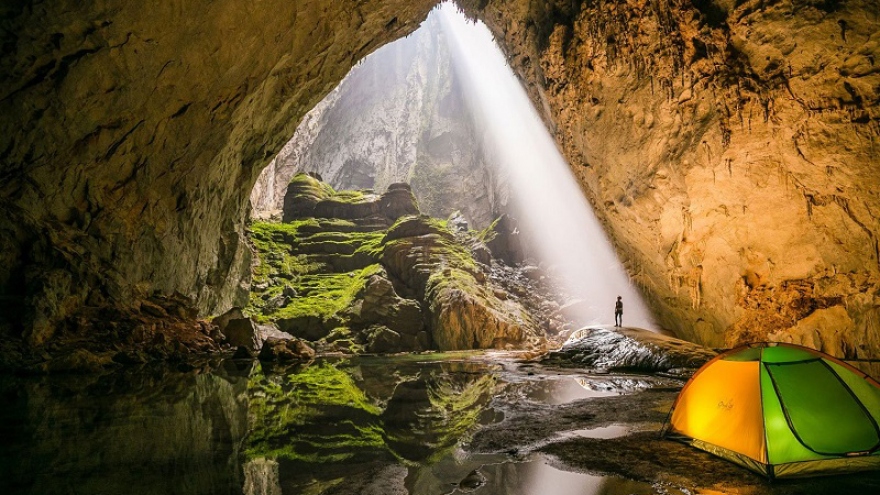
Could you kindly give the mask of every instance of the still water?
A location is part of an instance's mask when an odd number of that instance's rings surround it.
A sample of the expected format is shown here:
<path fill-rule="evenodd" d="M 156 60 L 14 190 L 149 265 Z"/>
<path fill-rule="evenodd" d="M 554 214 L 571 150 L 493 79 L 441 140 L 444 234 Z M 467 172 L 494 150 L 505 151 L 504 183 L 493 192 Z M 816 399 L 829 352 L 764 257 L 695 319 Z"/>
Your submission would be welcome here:
<path fill-rule="evenodd" d="M 187 372 L 145 368 L 101 376 L 75 375 L 34 378 L 0 377 L 3 404 L 0 431 L 4 446 L 0 454 L 0 493 L 51 494 L 447 494 L 462 493 L 527 495 L 551 493 L 569 495 L 656 493 L 650 485 L 616 478 L 566 472 L 541 455 L 469 454 L 466 442 L 477 427 L 504 419 L 502 410 L 493 406 L 493 398 L 549 404 L 620 393 L 616 385 L 606 379 L 572 375 L 535 376 L 510 370 L 513 365 L 446 355 L 322 360 L 303 367 L 265 370 L 259 363 L 225 361 Z M 569 433 L 602 438 L 626 433 L 620 426 Z"/>

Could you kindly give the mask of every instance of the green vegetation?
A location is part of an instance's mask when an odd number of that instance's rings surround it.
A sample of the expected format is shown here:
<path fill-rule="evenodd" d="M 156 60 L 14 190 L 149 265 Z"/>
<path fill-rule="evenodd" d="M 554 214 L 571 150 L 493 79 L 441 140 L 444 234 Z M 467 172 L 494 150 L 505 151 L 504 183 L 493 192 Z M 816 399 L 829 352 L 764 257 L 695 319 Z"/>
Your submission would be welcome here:
<path fill-rule="evenodd" d="M 357 293 L 363 289 L 367 280 L 370 276 L 382 272 L 382 267 L 376 263 L 361 270 L 345 273 L 339 273 L 308 275 L 301 276 L 296 285 L 298 289 L 297 296 L 286 306 L 262 317 L 268 319 L 295 318 L 305 316 L 314 316 L 325 320 L 346 308 L 352 303 Z"/>
<path fill-rule="evenodd" d="M 321 220 L 311 218 L 287 223 L 254 222 L 250 227 L 251 240 L 257 252 L 258 263 L 254 269 L 253 283 L 247 313 L 259 321 L 312 316 L 325 320 L 348 307 L 371 275 L 381 272 L 381 266 L 375 263 L 375 253 L 380 251 L 383 232 L 346 232 L 321 230 L 351 227 L 354 223 L 340 220 Z M 274 299 L 283 297 L 285 293 L 297 295 L 287 298 L 286 304 L 279 307 L 271 304 Z M 334 270 L 333 265 L 348 265 L 354 269 L 344 271 Z"/>
<path fill-rule="evenodd" d="M 484 243 L 488 243 L 495 239 L 497 235 L 497 227 L 502 217 L 498 217 L 488 226 L 484 229 L 477 231 L 472 231 L 475 238 L 479 241 Z"/>
<path fill-rule="evenodd" d="M 467 335 L 487 326 L 485 319 L 510 313 L 510 309 L 498 299 L 487 285 L 486 274 L 474 258 L 473 251 L 488 256 L 482 243 L 492 237 L 497 221 L 483 231 L 460 232 L 450 227 L 449 220 L 414 214 L 409 192 L 397 188 L 390 193 L 387 204 L 362 191 L 336 191 L 311 176 L 298 175 L 290 182 L 295 194 L 285 200 L 291 211 L 316 215 L 283 223 L 255 222 L 250 227 L 250 235 L 257 257 L 247 314 L 260 322 L 275 322 L 283 330 L 320 344 L 318 348 L 351 352 L 374 349 L 384 352 L 425 349 L 437 344 L 444 350 L 488 346 L 493 340 Z M 379 292 L 365 311 L 360 300 L 371 277 L 380 275 L 394 282 L 393 289 Z M 470 310 L 475 305 L 493 309 L 489 313 Z M 402 326 L 396 327 L 388 322 L 399 317 Z M 376 331 L 381 325 L 393 330 L 383 332 Z M 389 213 L 398 219 L 389 226 Z M 460 322 L 460 328 L 448 325 L 449 321 Z M 386 309 L 377 312 L 376 304 Z M 440 331 L 447 338 L 437 338 Z"/>

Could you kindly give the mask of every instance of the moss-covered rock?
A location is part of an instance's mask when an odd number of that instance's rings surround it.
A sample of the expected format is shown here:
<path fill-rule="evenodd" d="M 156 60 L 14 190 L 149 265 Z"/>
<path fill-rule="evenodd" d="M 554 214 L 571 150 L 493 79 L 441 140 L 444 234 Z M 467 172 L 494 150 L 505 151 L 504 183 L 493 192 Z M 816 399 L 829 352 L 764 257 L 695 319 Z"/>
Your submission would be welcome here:
<path fill-rule="evenodd" d="M 281 330 L 318 344 L 319 350 L 386 353 L 434 349 L 447 350 L 537 345 L 539 341 L 531 321 L 517 302 L 499 300 L 483 268 L 490 260 L 483 241 L 489 233 L 469 232 L 466 226 L 452 230 L 446 221 L 420 215 L 412 193 L 407 184 L 393 184 L 382 196 L 368 191 L 335 191 L 312 175 L 300 174 L 293 178 L 285 200 L 285 223 L 256 222 L 251 225 L 251 239 L 257 253 L 253 287 L 247 312 L 259 322 L 275 322 Z M 473 253 L 480 253 L 478 264 Z"/>
<path fill-rule="evenodd" d="M 284 200 L 283 215 L 284 222 L 305 218 L 327 218 L 353 220 L 364 219 L 371 219 L 386 227 L 402 215 L 417 214 L 419 210 L 415 198 L 409 185 L 400 183 L 390 185 L 386 193 L 378 195 L 369 190 L 355 191 L 336 191 L 329 185 L 320 181 L 316 176 L 308 174 L 297 174 L 291 180 Z"/>

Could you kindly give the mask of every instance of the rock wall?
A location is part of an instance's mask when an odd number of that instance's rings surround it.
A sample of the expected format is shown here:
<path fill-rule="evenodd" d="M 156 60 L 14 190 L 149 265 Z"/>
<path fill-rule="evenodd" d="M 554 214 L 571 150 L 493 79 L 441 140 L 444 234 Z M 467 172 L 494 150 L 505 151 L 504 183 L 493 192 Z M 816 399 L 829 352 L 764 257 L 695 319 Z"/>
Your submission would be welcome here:
<path fill-rule="evenodd" d="M 463 1 L 469 13 L 487 22 L 523 80 L 638 284 L 642 287 L 661 324 L 686 339 L 713 346 L 767 339 L 800 342 L 838 355 L 869 357 L 880 355 L 880 213 L 878 139 L 880 132 L 880 13 L 876 1 L 651 1 L 539 2 Z"/>
<path fill-rule="evenodd" d="M 506 183 L 483 149 L 451 58 L 446 38 L 437 15 L 431 14 L 418 30 L 408 36 L 383 47 L 358 64 L 337 87 L 303 119 L 293 137 L 260 176 L 251 197 L 254 213 L 262 217 L 265 210 L 280 210 L 287 183 L 297 172 L 316 172 L 336 189 L 373 189 L 383 192 L 391 183 L 410 182 L 423 212 L 432 216 L 445 218 L 459 209 L 474 227 L 485 228 L 505 209 L 508 198 Z"/>
<path fill-rule="evenodd" d="M 123 305 L 144 294 L 181 292 L 205 313 L 219 311 L 245 299 L 251 253 L 241 239 L 248 196 L 259 173 L 292 134 L 299 119 L 341 80 L 350 67 L 382 44 L 410 33 L 427 14 L 434 2 L 392 0 L 321 2 L 168 1 L 159 6 L 113 0 L 96 4 L 69 1 L 5 3 L 0 9 L 0 27 L 3 55 L 0 59 L 0 180 L 0 335 L 25 335 L 35 345 L 51 337 L 57 322 L 86 306 Z"/>
<path fill-rule="evenodd" d="M 654 0 L 594 1 L 462 0 L 464 6 L 493 30 L 544 116 L 628 266 L 664 325 L 683 338 L 714 346 L 765 338 L 802 342 L 849 357 L 880 354 L 880 247 L 880 169 L 877 152 L 880 129 L 880 20 L 876 0 L 815 1 Z M 352 65 L 381 44 L 411 32 L 432 6 L 430 1 L 296 2 L 169 1 L 157 6 L 112 0 L 98 4 L 15 2 L 0 6 L 0 205 L 0 334 L 27 333 L 34 344 L 49 338 L 56 321 L 82 307 L 119 304 L 140 293 L 181 291 L 208 313 L 244 295 L 239 285 L 249 256 L 240 239 L 246 201 L 260 168 L 280 149 L 300 118 L 334 87 Z"/>

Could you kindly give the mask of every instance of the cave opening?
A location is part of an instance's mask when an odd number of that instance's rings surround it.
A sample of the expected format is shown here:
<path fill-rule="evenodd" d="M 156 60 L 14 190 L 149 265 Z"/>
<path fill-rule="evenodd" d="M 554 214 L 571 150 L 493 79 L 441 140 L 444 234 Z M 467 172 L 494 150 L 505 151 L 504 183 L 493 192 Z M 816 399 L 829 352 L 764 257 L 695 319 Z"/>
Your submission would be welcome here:
<path fill-rule="evenodd" d="M 725 348 L 759 340 L 812 346 L 877 375 L 880 344 L 880 147 L 880 13 L 874 0 L 767 2 L 716 0 L 460 0 L 459 5 L 488 28 L 505 54 L 486 54 L 459 18 L 442 17 L 435 0 L 244 1 L 210 0 L 51 2 L 24 0 L 0 5 L 0 351 L 0 438 L 0 493 L 368 494 L 536 493 L 878 493 L 877 472 L 769 485 L 733 465 L 656 436 L 685 379 Z M 599 281 L 610 266 L 620 281 L 619 261 L 594 254 L 601 230 L 574 182 L 586 193 L 658 322 L 689 342 L 627 328 L 591 328 L 550 349 L 592 316 L 566 321 L 565 311 L 594 310 L 572 296 L 589 292 L 555 280 Z M 258 176 L 303 121 L 304 137 L 285 151 L 308 164 L 283 178 Z M 605 279 L 598 310 L 609 321 L 615 295 L 625 296 L 624 324 L 635 324 L 636 296 Z M 880 453 L 851 452 L 853 467 L 876 468 Z M 840 377 L 856 394 L 873 393 L 873 381 Z M 720 415 L 736 407 L 726 398 L 705 403 Z M 276 193 L 277 208 L 259 207 L 279 185 L 297 194 Z M 427 18 L 436 31 L 416 29 Z M 364 57 L 380 49 L 382 63 Z"/>
<path fill-rule="evenodd" d="M 626 303 L 626 325 L 650 329 L 657 328 L 637 288 L 632 284 L 564 158 L 485 24 L 468 18 L 453 2 L 441 3 L 411 35 L 384 46 L 356 64 L 344 79 L 302 119 L 293 138 L 261 173 L 251 195 L 251 235 L 259 258 L 246 315 L 316 344 L 321 350 L 385 352 L 485 348 L 529 349 L 545 338 L 558 340 L 587 325 L 610 324 L 617 296 Z M 378 237 L 399 230 L 407 213 L 432 217 L 433 226 L 423 225 L 408 234 L 409 251 L 383 243 Z M 471 283 L 454 285 L 469 295 L 466 299 L 448 302 L 430 279 L 455 278 L 446 271 L 458 270 Z M 460 310 L 467 304 L 487 307 L 503 330 L 494 335 L 479 328 L 484 313 L 473 315 Z M 426 243 L 418 237 L 451 233 L 452 247 Z M 419 248 L 425 252 L 420 263 L 400 263 L 394 256 L 413 257 Z M 523 328 L 520 338 L 511 335 L 506 319 Z M 474 258 L 462 264 L 452 260 L 451 253 Z M 457 314 L 458 325 L 439 315 L 446 311 Z M 376 303 L 392 308 L 377 312 Z M 392 214 L 382 204 L 394 204 Z M 283 231 L 286 242 L 276 240 Z"/>

